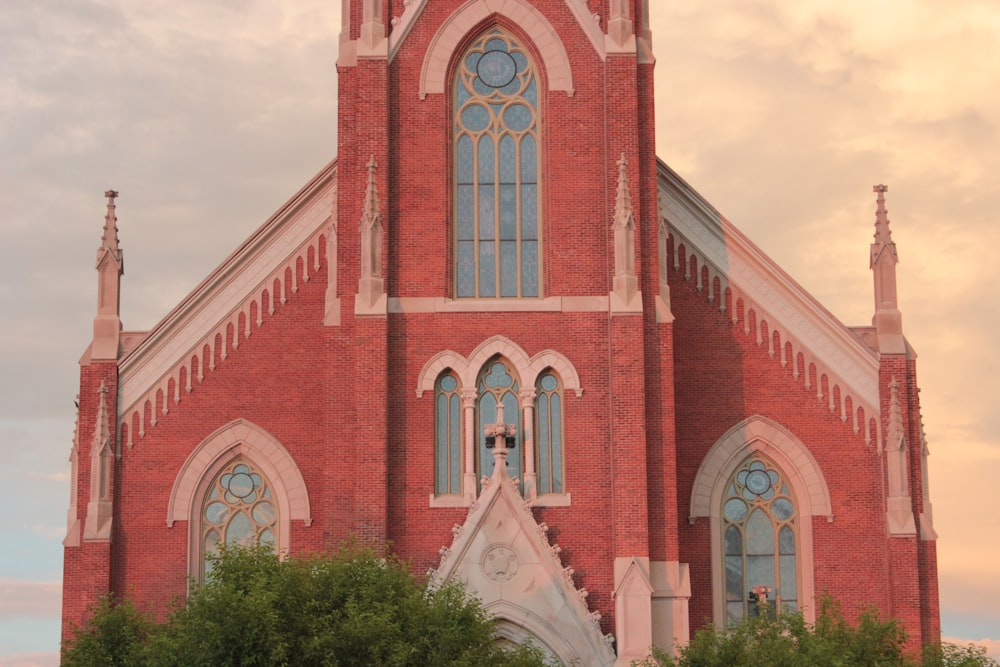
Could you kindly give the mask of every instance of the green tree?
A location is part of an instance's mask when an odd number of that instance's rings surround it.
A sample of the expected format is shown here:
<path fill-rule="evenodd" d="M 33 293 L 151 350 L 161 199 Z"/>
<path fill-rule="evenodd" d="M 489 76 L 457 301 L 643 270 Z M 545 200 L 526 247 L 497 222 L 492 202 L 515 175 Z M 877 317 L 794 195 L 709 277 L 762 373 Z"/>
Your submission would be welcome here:
<path fill-rule="evenodd" d="M 875 609 L 864 610 L 854 624 L 847 622 L 836 603 L 828 598 L 821 600 L 815 625 L 806 623 L 801 613 L 761 614 L 727 628 L 711 625 L 697 632 L 688 645 L 682 648 L 678 658 L 656 649 L 644 667 L 730 667 L 738 665 L 748 667 L 918 667 L 1000 667 L 998 663 L 974 646 L 962 647 L 945 644 L 928 648 L 921 661 L 906 652 L 906 633 L 896 620 L 882 620 Z"/>
<path fill-rule="evenodd" d="M 368 550 L 349 546 L 332 555 L 282 559 L 262 549 L 226 548 L 214 562 L 204 585 L 194 587 L 189 598 L 162 624 L 152 624 L 126 603 L 100 603 L 93 617 L 64 650 L 63 664 L 72 667 L 96 665 L 139 665 L 153 667 L 213 667 L 255 665 L 352 666 L 463 666 L 494 665 L 524 667 L 544 665 L 540 652 L 532 647 L 504 648 L 494 640 L 494 624 L 477 600 L 453 584 L 432 590 L 412 575 L 404 563 L 393 557 L 381 557 Z M 107 655 L 118 661 L 100 661 Z"/>

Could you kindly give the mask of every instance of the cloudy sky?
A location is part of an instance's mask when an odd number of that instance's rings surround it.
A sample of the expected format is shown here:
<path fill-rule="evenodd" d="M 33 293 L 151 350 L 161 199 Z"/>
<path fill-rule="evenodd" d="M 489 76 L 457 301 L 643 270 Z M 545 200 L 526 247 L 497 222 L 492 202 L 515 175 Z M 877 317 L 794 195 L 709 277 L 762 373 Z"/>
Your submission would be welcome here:
<path fill-rule="evenodd" d="M 120 190 L 119 217 L 126 264 L 122 312 L 126 329 L 147 330 L 336 153 L 336 55 L 339 3 L 332 0 L 4 0 L 0 22 L 0 202 L 7 213 L 0 218 L 0 443 L 5 461 L 0 473 L 0 632 L 0 667 L 54 665 L 58 645 L 61 565 L 78 360 L 89 339 L 96 300 L 95 260 L 107 187 Z M 654 0 L 652 21 L 657 58 L 657 153 L 848 325 L 867 324 L 873 308 L 868 259 L 876 182 L 889 184 L 888 205 L 901 260 L 898 273 L 905 332 L 918 351 L 922 401 L 931 451 L 932 498 L 938 533 L 943 628 L 947 637 L 993 641 L 991 650 L 1000 655 L 1000 519 L 985 495 L 1000 474 L 1000 349 L 994 342 L 1000 318 L 998 266 L 1000 191 L 1000 6 L 989 0 L 814 0 L 804 3 L 763 0 Z"/>

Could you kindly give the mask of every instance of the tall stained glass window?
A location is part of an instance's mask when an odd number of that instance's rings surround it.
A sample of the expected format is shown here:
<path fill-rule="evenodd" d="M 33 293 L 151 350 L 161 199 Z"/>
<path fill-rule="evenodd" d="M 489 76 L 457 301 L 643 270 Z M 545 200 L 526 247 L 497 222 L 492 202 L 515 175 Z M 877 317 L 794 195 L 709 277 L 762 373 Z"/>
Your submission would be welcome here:
<path fill-rule="evenodd" d="M 507 456 L 507 466 L 510 477 L 521 479 L 523 454 L 521 445 L 522 427 L 518 396 L 518 383 L 516 375 L 505 359 L 499 358 L 486 365 L 479 378 L 476 417 L 477 424 L 476 429 L 478 441 L 478 477 L 489 477 L 493 474 L 494 464 L 493 450 L 486 447 L 485 426 L 497 422 L 497 405 L 502 402 L 504 409 L 504 422 L 517 426 L 515 447 Z"/>
<path fill-rule="evenodd" d="M 536 412 L 537 426 L 536 430 L 537 474 L 538 494 L 563 493 L 563 438 L 562 429 L 563 425 L 561 387 L 559 380 L 552 372 L 547 371 L 539 378 L 537 386 Z"/>
<path fill-rule="evenodd" d="M 728 622 L 737 622 L 747 616 L 759 613 L 758 594 L 766 590 L 770 609 L 796 609 L 798 602 L 796 547 L 796 505 L 786 481 L 770 462 L 754 457 L 745 462 L 731 478 L 722 502 L 722 524 L 725 565 L 725 583 L 727 618 Z"/>
<path fill-rule="evenodd" d="M 455 235 L 455 295 L 461 298 L 511 298 L 540 296 L 539 171 L 539 146 L 538 79 L 529 53 L 518 40 L 499 28 L 493 28 L 474 42 L 459 60 L 454 79 L 453 104 L 454 123 Z"/>
<path fill-rule="evenodd" d="M 201 517 L 202 528 L 201 535 L 202 541 L 200 577 L 204 577 L 210 570 L 211 564 L 208 557 L 217 553 L 220 545 L 233 543 L 249 547 L 276 544 L 278 512 L 268 480 L 245 459 L 239 458 L 227 465 L 215 478 L 205 495 Z"/>
<path fill-rule="evenodd" d="M 458 380 L 453 374 L 444 374 L 437 381 L 435 393 L 435 493 L 440 495 L 445 494 L 461 494 L 462 473 L 461 462 L 461 428 L 462 412 Z"/>

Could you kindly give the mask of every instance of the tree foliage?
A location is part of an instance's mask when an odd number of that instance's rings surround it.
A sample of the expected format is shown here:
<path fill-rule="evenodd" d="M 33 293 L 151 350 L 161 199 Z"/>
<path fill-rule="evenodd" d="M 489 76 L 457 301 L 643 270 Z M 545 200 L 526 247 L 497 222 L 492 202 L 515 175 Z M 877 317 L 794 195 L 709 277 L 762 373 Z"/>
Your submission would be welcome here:
<path fill-rule="evenodd" d="M 748 667 L 919 667 L 1000 667 L 999 663 L 986 656 L 985 650 L 971 645 L 963 647 L 946 644 L 929 647 L 921 658 L 908 654 L 906 643 L 906 634 L 898 621 L 881 619 L 876 609 L 865 609 L 853 624 L 846 621 L 837 604 L 828 598 L 821 601 L 815 625 L 808 624 L 800 613 L 761 614 L 725 629 L 711 625 L 697 633 L 688 645 L 682 648 L 677 658 L 657 649 L 645 667 L 730 667 L 737 665 Z"/>
<path fill-rule="evenodd" d="M 432 590 L 413 576 L 403 562 L 354 547 L 347 547 L 332 555 L 282 559 L 264 550 L 228 548 L 215 560 L 204 585 L 193 587 L 191 594 L 164 623 L 153 623 L 126 601 L 103 600 L 95 607 L 93 616 L 63 651 L 63 665 L 69 667 L 113 666 L 200 667 L 296 665 L 334 667 L 358 665 L 411 666 L 456 666 L 493 665 L 521 667 L 544 665 L 540 652 L 533 647 L 505 648 L 495 641 L 493 623 L 476 599 L 454 584 Z"/>

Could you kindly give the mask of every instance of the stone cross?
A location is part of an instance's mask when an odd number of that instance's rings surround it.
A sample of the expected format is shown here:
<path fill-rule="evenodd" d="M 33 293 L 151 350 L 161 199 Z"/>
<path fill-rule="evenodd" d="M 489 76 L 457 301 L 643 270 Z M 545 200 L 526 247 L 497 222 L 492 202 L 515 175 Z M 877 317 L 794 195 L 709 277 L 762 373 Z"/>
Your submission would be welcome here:
<path fill-rule="evenodd" d="M 494 476 L 502 466 L 502 472 L 506 473 L 506 460 L 509 450 L 514 447 L 514 437 L 516 433 L 516 424 L 505 424 L 503 414 L 504 406 L 502 401 L 497 402 L 497 422 L 493 424 L 487 424 L 484 429 L 487 440 L 486 447 L 494 450 L 495 467 Z M 511 439 L 510 447 L 507 444 L 507 438 Z"/>

